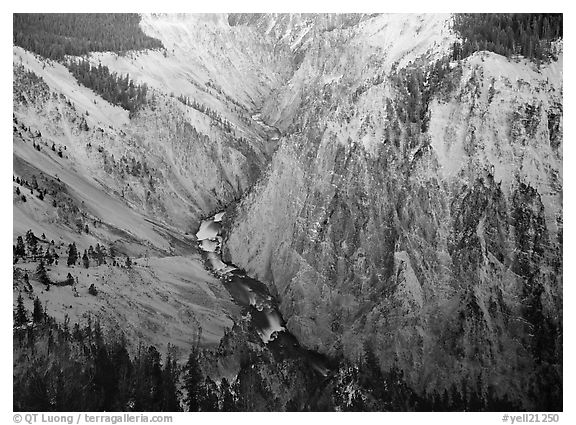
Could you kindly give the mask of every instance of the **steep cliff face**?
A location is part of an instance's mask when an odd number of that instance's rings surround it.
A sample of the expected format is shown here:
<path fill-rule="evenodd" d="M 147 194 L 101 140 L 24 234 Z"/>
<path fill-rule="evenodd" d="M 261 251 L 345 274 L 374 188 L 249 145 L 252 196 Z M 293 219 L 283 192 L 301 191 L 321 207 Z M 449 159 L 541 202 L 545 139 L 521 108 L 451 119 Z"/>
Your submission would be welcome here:
<path fill-rule="evenodd" d="M 64 65 L 44 59 L 15 45 L 13 51 L 13 84 L 14 242 L 31 230 L 41 240 L 40 244 L 60 256 L 62 261 L 48 264 L 48 277 L 56 283 L 64 280 L 69 272 L 76 280 L 75 288 L 54 286 L 49 292 L 34 273 L 40 258 L 16 258 L 14 270 L 14 300 L 22 290 L 29 308 L 37 295 L 52 317 L 82 322 L 91 313 L 108 329 L 121 328 L 134 349 L 140 340 L 164 349 L 168 343 L 175 344 L 184 356 L 192 344 L 191 334 L 203 328 L 202 344 L 215 345 L 239 313 L 225 288 L 204 269 L 193 235 L 200 218 L 239 198 L 255 182 L 274 148 L 259 124 L 250 117 L 290 67 L 284 68 L 282 60 L 272 62 L 272 44 L 250 27 L 231 28 L 223 16 L 144 16 L 141 25 L 147 32 L 162 39 L 167 49 L 125 53 L 94 53 L 88 58 L 95 65 L 107 65 L 110 70 L 149 87 L 147 105 L 134 114 L 107 102 L 95 92 L 79 84 Z M 88 266 L 81 266 L 82 252 L 98 245 L 106 248 L 107 264 L 98 264 L 90 257 Z M 76 243 L 80 255 L 75 265 L 66 266 L 68 244 Z M 98 297 L 87 293 L 91 284 L 97 287 Z M 126 255 L 132 258 L 133 265 L 125 268 Z"/>
<path fill-rule="evenodd" d="M 216 344 L 233 322 L 228 315 L 238 313 L 224 287 L 204 269 L 193 238 L 184 234 L 196 225 L 198 217 L 219 206 L 219 197 L 233 199 L 250 185 L 257 171 L 249 168 L 263 162 L 263 154 L 249 154 L 249 160 L 235 146 L 233 137 L 217 127 L 211 128 L 207 117 L 187 111 L 179 101 L 158 95 L 154 106 L 129 120 L 127 111 L 109 104 L 89 90 L 77 84 L 65 68 L 58 64 L 45 62 L 20 48 L 14 48 L 13 171 L 15 177 L 13 203 L 13 241 L 32 230 L 42 248 L 60 256 L 60 262 L 47 263 L 48 276 L 55 285 L 48 291 L 35 274 L 38 261 L 27 248 L 27 258 L 16 258 L 14 268 L 14 294 L 25 293 L 28 309 L 37 295 L 48 313 L 60 321 L 84 322 L 89 315 L 99 320 L 106 329 L 122 329 L 130 347 L 136 350 L 139 340 L 163 348 L 169 343 L 178 347 L 178 355 L 187 356 L 191 343 L 191 332 L 201 326 L 204 330 L 202 344 Z M 75 242 L 79 253 L 99 245 L 105 248 L 107 263 L 99 264 L 91 256 L 89 266 L 67 265 L 68 246 Z M 67 279 L 68 272 L 76 279 L 74 287 L 57 285 Z M 182 163 L 191 153 L 203 163 L 193 168 L 194 162 Z M 125 267 L 126 256 L 131 256 L 134 266 Z M 99 295 L 93 296 L 87 290 L 93 284 Z M 211 130 L 201 134 L 202 125 Z"/>
<path fill-rule="evenodd" d="M 441 61 L 455 37 L 448 29 L 446 16 L 409 16 L 403 21 L 380 16 L 315 34 L 291 79 L 262 110 L 268 118 L 286 133 L 265 177 L 239 207 L 226 244 L 232 261 L 267 282 L 278 297 L 288 327 L 306 347 L 361 363 L 368 352 L 374 352 L 382 370 L 400 369 L 408 385 L 423 396 L 442 392 L 508 399 L 525 408 L 551 407 L 561 391 L 562 277 L 562 59 L 537 69 L 525 60 L 512 61 L 490 53 L 478 53 L 457 64 Z"/>
<path fill-rule="evenodd" d="M 197 225 L 198 216 L 208 213 L 237 198 L 254 183 L 261 169 L 268 161 L 272 147 L 251 115 L 279 77 L 269 69 L 255 66 L 257 61 L 268 62 L 260 57 L 249 59 L 247 48 L 235 47 L 222 25 L 209 25 L 198 16 L 185 19 L 149 18 L 143 23 L 154 36 L 160 31 L 167 46 L 180 49 L 165 56 L 159 51 L 148 51 L 121 56 L 111 53 L 92 54 L 92 63 L 108 65 L 112 71 L 124 75 L 128 74 L 138 83 L 148 83 L 152 88 L 149 105 L 131 117 L 122 109 L 109 104 L 90 90 L 79 85 L 63 65 L 48 63 L 18 47 L 14 47 L 14 63 L 44 79 L 47 85 L 47 96 L 39 96 L 19 81 L 21 71 L 15 75 L 15 95 L 14 112 L 18 119 L 43 134 L 47 143 L 66 147 L 66 153 L 75 164 L 81 165 L 85 173 L 98 179 L 104 187 L 157 220 L 191 230 Z M 252 42 L 252 49 L 260 51 L 261 56 L 268 54 L 264 43 Z M 256 69 L 260 70 L 258 74 L 235 85 L 234 81 Z M 211 43 L 204 38 L 219 40 L 218 52 L 208 48 Z M 200 106 L 194 107 L 178 102 L 177 97 L 183 97 Z M 238 52 L 233 62 L 221 52 L 225 50 Z M 237 38 L 250 44 L 249 34 Z"/>

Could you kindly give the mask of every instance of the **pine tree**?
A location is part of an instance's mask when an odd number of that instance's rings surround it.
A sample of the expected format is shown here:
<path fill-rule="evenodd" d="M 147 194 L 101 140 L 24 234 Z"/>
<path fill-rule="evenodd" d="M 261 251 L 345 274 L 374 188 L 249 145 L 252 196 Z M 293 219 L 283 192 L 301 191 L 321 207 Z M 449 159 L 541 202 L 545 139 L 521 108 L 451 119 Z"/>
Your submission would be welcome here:
<path fill-rule="evenodd" d="M 43 320 L 44 316 L 44 312 L 42 304 L 38 297 L 36 297 L 34 301 L 34 304 L 32 318 L 34 323 L 41 323 Z"/>
<path fill-rule="evenodd" d="M 96 247 L 95 251 L 95 255 L 97 262 L 98 265 L 101 265 L 105 263 L 105 254 L 106 256 L 105 248 L 99 244 L 97 244 Z"/>
<path fill-rule="evenodd" d="M 79 323 L 75 323 L 73 327 L 72 337 L 76 340 L 78 341 L 82 341 L 84 337 L 81 330 Z"/>
<path fill-rule="evenodd" d="M 185 373 L 184 384 L 187 394 L 185 402 L 190 412 L 196 412 L 200 410 L 199 402 L 201 395 L 203 376 L 200 368 L 198 356 L 199 354 L 197 348 L 194 348 L 190 354 L 187 362 L 185 366 Z"/>
<path fill-rule="evenodd" d="M 14 316 L 14 322 L 15 326 L 22 326 L 27 324 L 28 323 L 28 319 L 27 312 L 24 305 L 23 299 L 21 293 L 18 295 L 16 310 Z"/>
<path fill-rule="evenodd" d="M 84 249 L 83 257 L 82 255 L 83 267 L 85 268 L 89 268 L 89 260 L 86 249 L 85 251 Z"/>
<path fill-rule="evenodd" d="M 36 270 L 36 274 L 38 278 L 39 281 L 43 284 L 47 286 L 46 290 L 49 290 L 51 282 L 46 270 L 45 267 L 43 260 L 40 260 Z"/>
<path fill-rule="evenodd" d="M 230 386 L 225 376 L 221 381 L 220 388 L 221 411 L 225 412 L 229 412 L 236 411 L 234 395 Z"/>
<path fill-rule="evenodd" d="M 19 257 L 24 258 L 26 254 L 25 246 L 23 240 L 24 239 L 20 236 L 18 236 L 17 239 L 16 248 L 14 253 L 16 257 Z"/>
<path fill-rule="evenodd" d="M 35 257 L 37 254 L 37 241 L 38 239 L 31 230 L 28 230 L 25 237 L 26 239 L 26 243 L 31 256 Z"/>
<path fill-rule="evenodd" d="M 90 286 L 88 291 L 90 295 L 97 296 L 98 292 L 94 284 L 92 283 Z"/>
<path fill-rule="evenodd" d="M 65 281 L 65 285 L 69 286 L 73 286 L 74 284 L 74 277 L 70 274 L 72 273 L 68 273 Z"/>
<path fill-rule="evenodd" d="M 48 247 L 44 256 L 44 258 L 45 260 L 48 265 L 52 265 L 54 261 L 53 255 L 52 255 L 49 247 Z"/>
<path fill-rule="evenodd" d="M 101 327 L 99 322 L 96 322 L 94 332 L 95 351 L 94 366 L 94 376 L 93 381 L 96 391 L 100 395 L 100 400 L 93 400 L 96 402 L 97 410 L 106 411 L 111 411 L 116 391 L 116 384 L 117 378 L 115 368 L 111 361 L 106 345 L 104 341 Z"/>
<path fill-rule="evenodd" d="M 120 335 L 119 340 L 115 342 L 109 350 L 112 363 L 116 371 L 116 380 L 117 380 L 113 411 L 124 411 L 128 409 L 128 404 L 130 400 L 132 391 L 132 376 L 133 366 L 130 357 L 126 348 L 126 341 L 123 335 Z"/>
<path fill-rule="evenodd" d="M 200 411 L 207 412 L 213 412 L 218 411 L 218 390 L 216 385 L 210 377 L 206 377 L 200 388 L 199 398 L 198 402 Z"/>
<path fill-rule="evenodd" d="M 169 345 L 167 355 L 162 372 L 162 390 L 161 411 L 180 411 L 180 406 L 177 387 L 178 371 L 177 363 L 172 354 L 173 348 Z"/>
<path fill-rule="evenodd" d="M 67 265 L 70 266 L 75 264 L 77 260 L 78 255 L 75 243 L 74 242 L 69 245 Z"/>

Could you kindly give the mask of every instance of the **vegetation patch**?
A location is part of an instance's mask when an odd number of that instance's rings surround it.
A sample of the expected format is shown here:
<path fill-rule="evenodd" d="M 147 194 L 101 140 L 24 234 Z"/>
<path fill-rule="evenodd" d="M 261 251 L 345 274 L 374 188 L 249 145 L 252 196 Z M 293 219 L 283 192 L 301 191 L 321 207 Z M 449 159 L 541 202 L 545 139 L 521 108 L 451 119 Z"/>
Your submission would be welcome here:
<path fill-rule="evenodd" d="M 134 13 L 128 14 L 100 13 L 96 14 L 82 13 L 61 13 L 51 14 L 35 13 L 31 14 L 23 13 L 15 13 L 13 17 L 13 43 L 46 58 L 61 61 L 65 55 L 80 56 L 93 52 L 109 51 L 121 53 L 131 50 L 160 49 L 164 47 L 161 41 L 148 36 L 139 28 L 140 16 Z"/>

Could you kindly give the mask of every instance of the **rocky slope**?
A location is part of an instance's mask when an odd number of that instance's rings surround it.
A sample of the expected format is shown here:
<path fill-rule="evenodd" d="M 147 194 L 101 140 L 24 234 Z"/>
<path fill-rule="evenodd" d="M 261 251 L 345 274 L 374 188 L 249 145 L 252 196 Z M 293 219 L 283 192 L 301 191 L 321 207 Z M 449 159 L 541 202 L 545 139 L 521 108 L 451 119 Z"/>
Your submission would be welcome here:
<path fill-rule="evenodd" d="M 238 198 L 254 184 L 275 146 L 262 126 L 251 118 L 275 84 L 282 80 L 284 71 L 260 63 L 276 64 L 280 69 L 284 63 L 271 61 L 270 45 L 252 29 L 228 27 L 224 16 L 217 17 L 146 15 L 140 25 L 153 36 L 161 37 L 168 50 L 135 51 L 122 56 L 112 53 L 91 54 L 90 61 L 107 65 L 113 71 L 150 86 L 148 105 L 134 114 L 112 105 L 91 90 L 80 85 L 63 65 L 42 58 L 16 46 L 13 50 L 14 104 L 13 153 L 14 177 L 32 184 L 33 190 L 14 181 L 14 243 L 30 229 L 36 236 L 45 235 L 47 247 L 60 256 L 60 264 L 48 265 L 48 275 L 55 281 L 64 280 L 69 271 L 77 280 L 75 297 L 72 287 L 55 287 L 48 292 L 36 277 L 37 259 L 20 260 L 14 267 L 14 300 L 20 291 L 27 292 L 26 303 L 29 308 L 37 295 L 50 315 L 63 320 L 66 314 L 72 322 L 85 320 L 89 313 L 102 321 L 104 328 L 114 328 L 123 323 L 130 344 L 151 343 L 164 350 L 169 342 L 177 346 L 185 356 L 192 343 L 192 335 L 202 326 L 204 344 L 215 345 L 238 312 L 225 289 L 203 268 L 193 235 L 201 218 Z M 131 269 L 114 265 L 111 256 L 106 265 L 91 264 L 84 270 L 79 259 L 71 268 L 66 266 L 68 244 L 75 242 L 80 253 L 97 243 L 114 253 L 123 266 L 127 255 L 134 263 Z M 92 283 L 100 290 L 97 298 L 87 293 Z M 202 107 L 186 105 L 177 97 L 184 97 Z"/>
<path fill-rule="evenodd" d="M 239 207 L 226 244 L 231 261 L 267 283 L 281 302 L 280 308 L 290 329 L 306 347 L 361 363 L 369 350 L 374 352 L 383 371 L 399 368 L 409 386 L 424 396 L 456 388 L 455 393 L 512 400 L 524 408 L 558 408 L 562 369 L 562 58 L 539 69 L 526 60 L 510 60 L 491 53 L 477 53 L 459 63 L 436 66 L 434 61 L 446 56 L 453 38 L 445 17 L 411 15 L 402 20 L 380 15 L 316 32 L 300 55 L 298 67 L 286 85 L 262 109 L 268 120 L 286 133 L 266 176 Z"/>

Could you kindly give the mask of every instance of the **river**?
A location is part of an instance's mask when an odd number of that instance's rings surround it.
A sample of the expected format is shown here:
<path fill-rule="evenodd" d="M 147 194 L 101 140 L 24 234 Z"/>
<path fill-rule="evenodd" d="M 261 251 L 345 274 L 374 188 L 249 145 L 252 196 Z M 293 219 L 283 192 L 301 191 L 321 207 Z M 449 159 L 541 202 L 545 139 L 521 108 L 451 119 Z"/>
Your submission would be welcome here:
<path fill-rule="evenodd" d="M 270 126 L 263 121 L 261 117 L 261 113 L 255 113 L 251 117 L 264 131 L 269 141 L 277 141 L 281 138 L 281 133 L 277 127 Z"/>
<path fill-rule="evenodd" d="M 245 271 L 232 264 L 225 263 L 221 256 L 223 240 L 223 233 L 222 222 L 225 212 L 220 212 L 212 217 L 202 221 L 199 229 L 196 235 L 199 247 L 205 254 L 207 263 L 212 272 L 219 277 L 233 298 L 234 302 L 242 308 L 242 315 L 250 317 L 251 324 L 262 340 L 275 356 L 282 358 L 298 358 L 309 363 L 317 373 L 325 377 L 329 375 L 331 369 L 328 359 L 317 353 L 302 347 L 294 336 L 286 329 L 284 320 L 278 308 L 278 303 L 270 294 L 266 285 L 258 280 L 247 275 Z"/>

